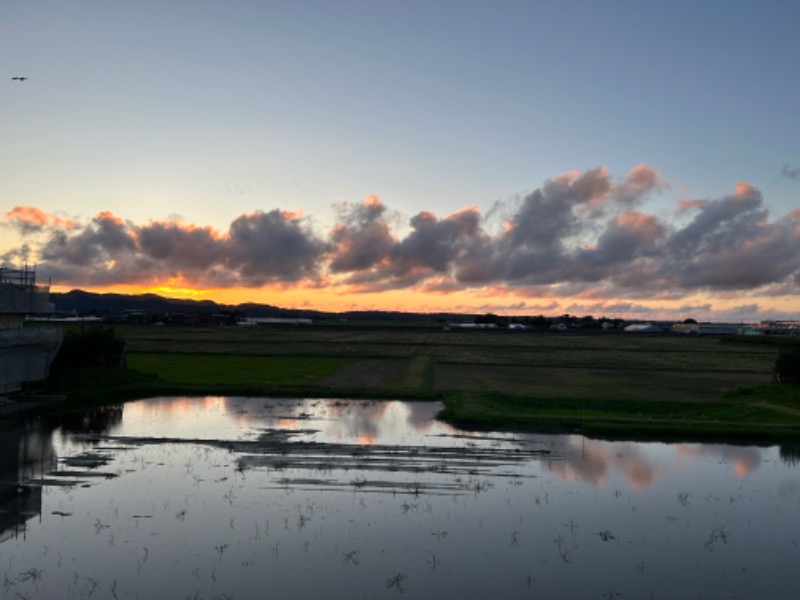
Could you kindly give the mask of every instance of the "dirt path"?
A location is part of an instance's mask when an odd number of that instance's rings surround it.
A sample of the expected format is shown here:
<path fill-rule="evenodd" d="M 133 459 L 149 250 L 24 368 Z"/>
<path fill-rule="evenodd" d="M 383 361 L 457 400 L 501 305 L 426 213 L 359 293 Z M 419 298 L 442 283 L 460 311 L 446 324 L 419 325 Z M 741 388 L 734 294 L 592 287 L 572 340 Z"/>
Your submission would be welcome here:
<path fill-rule="evenodd" d="M 406 362 L 404 371 L 397 384 L 401 389 L 420 390 L 425 388 L 430 380 L 431 368 L 431 359 L 427 356 L 417 354 L 410 360 Z"/>
<path fill-rule="evenodd" d="M 340 368 L 334 373 L 319 380 L 319 385 L 323 387 L 338 388 L 388 388 L 393 380 L 399 376 L 406 361 L 402 359 L 389 359 L 379 358 L 360 360 Z"/>

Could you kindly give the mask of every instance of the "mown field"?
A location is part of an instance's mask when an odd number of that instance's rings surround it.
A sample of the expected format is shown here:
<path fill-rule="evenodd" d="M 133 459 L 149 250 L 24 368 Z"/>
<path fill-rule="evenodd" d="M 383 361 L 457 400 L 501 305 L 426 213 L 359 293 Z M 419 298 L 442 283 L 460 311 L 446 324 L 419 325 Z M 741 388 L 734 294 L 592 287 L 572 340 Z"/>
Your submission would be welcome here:
<path fill-rule="evenodd" d="M 126 327 L 116 330 L 127 342 L 128 369 L 155 378 L 169 389 L 191 393 L 384 397 L 445 400 L 443 417 L 462 425 L 530 429 L 616 433 L 633 437 L 756 436 L 800 437 L 800 395 L 796 390 L 770 384 L 778 347 L 768 343 L 736 343 L 708 337 L 521 331 L 446 331 L 432 328 L 330 327 L 190 328 Z"/>

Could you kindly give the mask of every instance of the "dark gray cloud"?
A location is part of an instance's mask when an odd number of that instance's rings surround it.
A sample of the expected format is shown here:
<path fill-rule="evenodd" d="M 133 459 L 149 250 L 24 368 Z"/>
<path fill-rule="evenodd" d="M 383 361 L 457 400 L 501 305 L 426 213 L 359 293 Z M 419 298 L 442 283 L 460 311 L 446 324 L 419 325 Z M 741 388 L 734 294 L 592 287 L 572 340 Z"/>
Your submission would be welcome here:
<path fill-rule="evenodd" d="M 431 212 L 422 212 L 409 219 L 410 231 L 406 237 L 397 239 L 391 235 L 386 221 L 382 219 L 383 211 L 378 211 L 373 199 L 369 207 L 372 212 L 369 218 L 349 218 L 335 227 L 331 236 L 332 248 L 330 268 L 335 273 L 348 271 L 347 284 L 364 287 L 364 291 L 377 291 L 410 287 L 429 279 L 460 274 L 469 270 L 471 258 L 491 244 L 491 240 L 482 227 L 482 218 L 476 210 L 467 209 L 441 219 Z M 360 268 L 344 268 L 360 264 Z"/>
<path fill-rule="evenodd" d="M 46 261 L 61 261 L 80 266 L 116 261 L 119 257 L 126 257 L 136 249 L 136 245 L 129 232 L 126 224 L 109 213 L 100 213 L 85 227 L 74 234 L 67 230 L 59 230 L 49 240 L 41 250 L 41 256 Z"/>
<path fill-rule="evenodd" d="M 240 285 L 255 287 L 271 283 L 287 282 L 291 283 L 317 275 L 320 261 L 327 249 L 326 244 L 314 235 L 301 219 L 278 210 L 259 212 L 240 216 L 231 224 L 228 235 L 224 242 L 225 266 L 239 274 Z"/>
<path fill-rule="evenodd" d="M 594 282 L 621 276 L 619 272 L 634 264 L 643 264 L 643 260 L 657 256 L 666 234 L 666 227 L 656 218 L 633 210 L 629 210 L 608 221 L 593 247 L 575 251 L 569 261 L 569 279 L 577 279 L 588 282 Z"/>
<path fill-rule="evenodd" d="M 691 223 L 674 233 L 670 238 L 667 250 L 673 256 L 688 259 L 700 253 L 718 253 L 736 243 L 742 234 L 752 233 L 754 228 L 767 217 L 767 212 L 762 207 L 762 198 L 760 192 L 743 183 L 737 193 L 718 200 L 707 201 L 696 204 L 697 214 Z"/>
<path fill-rule="evenodd" d="M 153 222 L 138 229 L 138 243 L 142 253 L 153 260 L 168 265 L 173 275 L 188 272 L 201 272 L 223 262 L 224 254 L 224 246 L 214 231 L 209 228 L 188 227 L 176 222 Z"/>
<path fill-rule="evenodd" d="M 117 283 L 138 283 L 143 281 L 143 275 L 134 267 L 142 260 L 137 254 L 136 242 L 130 230 L 130 226 L 110 213 L 105 212 L 99 214 L 84 226 L 77 225 L 69 229 L 59 229 L 51 230 L 39 251 L 41 268 L 56 280 L 77 283 L 82 281 L 92 285 L 107 285 Z"/>
<path fill-rule="evenodd" d="M 420 271 L 432 274 L 445 274 L 462 258 L 469 255 L 470 251 L 482 246 L 489 240 L 482 230 L 480 214 L 472 210 L 464 210 L 441 220 L 432 213 L 424 212 L 413 217 L 410 222 L 412 230 L 408 236 L 395 245 L 390 255 L 390 263 L 387 268 L 392 274 L 402 276 L 414 271 Z"/>
<path fill-rule="evenodd" d="M 781 175 L 791 180 L 796 181 L 800 181 L 800 167 L 791 167 L 787 164 L 783 164 L 781 171 Z"/>
<path fill-rule="evenodd" d="M 385 218 L 386 208 L 377 198 L 371 198 L 363 203 L 353 204 L 347 203 L 339 207 L 339 221 L 331 233 L 332 248 L 329 269 L 334 273 L 361 271 L 372 268 L 387 257 L 395 243 L 389 224 Z"/>
<path fill-rule="evenodd" d="M 744 290 L 782 281 L 800 269 L 800 239 L 794 220 L 790 215 L 773 223 L 768 221 L 769 213 L 764 207 L 761 192 L 741 182 L 734 195 L 696 205 L 697 214 L 691 223 L 673 233 L 665 245 L 664 254 L 660 259 L 660 270 L 664 280 L 683 289 Z"/>
<path fill-rule="evenodd" d="M 641 165 L 631 171 L 622 183 L 613 182 L 606 169 L 594 169 L 581 174 L 572 173 L 554 178 L 524 198 L 517 213 L 508 222 L 508 227 L 497 240 L 482 269 L 472 269 L 487 276 L 486 283 L 499 280 L 530 284 L 551 284 L 568 281 L 596 281 L 609 275 L 609 269 L 631 262 L 649 249 L 654 252 L 656 239 L 662 236 L 664 227 L 655 218 L 640 214 L 628 208 L 659 187 L 659 177 L 654 169 Z"/>
<path fill-rule="evenodd" d="M 580 214 L 579 209 L 593 206 L 598 207 L 603 205 L 611 189 L 611 184 L 605 169 L 594 169 L 581 174 L 567 174 L 546 181 L 542 188 L 536 190 L 524 197 L 518 211 L 509 221 L 504 237 L 509 250 L 552 252 L 553 248 L 558 248 L 580 227 Z"/>

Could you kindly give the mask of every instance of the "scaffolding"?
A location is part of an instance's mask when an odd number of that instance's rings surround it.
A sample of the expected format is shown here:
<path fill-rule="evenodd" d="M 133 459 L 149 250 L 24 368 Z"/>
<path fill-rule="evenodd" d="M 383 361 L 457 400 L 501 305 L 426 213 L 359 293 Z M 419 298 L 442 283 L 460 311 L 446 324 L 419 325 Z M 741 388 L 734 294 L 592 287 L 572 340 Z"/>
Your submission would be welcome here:
<path fill-rule="evenodd" d="M 10 283 L 20 285 L 35 285 L 36 273 L 36 268 L 26 265 L 20 269 L 16 269 L 0 266 L 0 283 Z"/>
<path fill-rule="evenodd" d="M 17 315 L 21 317 L 25 315 L 49 314 L 53 312 L 54 308 L 49 302 L 49 285 L 37 285 L 35 268 L 27 266 L 21 269 L 13 269 L 5 267 L 0 267 L 0 323 L 3 316 Z M 9 327 L 0 324 L 0 329 Z"/>
<path fill-rule="evenodd" d="M 53 313 L 54 307 L 49 301 L 49 285 L 37 285 L 35 268 L 26 266 L 20 270 L 0 266 L 0 396 L 20 390 L 25 382 L 42 381 L 47 377 L 49 368 L 60 346 L 62 339 L 62 329 L 25 327 L 25 317 Z"/>

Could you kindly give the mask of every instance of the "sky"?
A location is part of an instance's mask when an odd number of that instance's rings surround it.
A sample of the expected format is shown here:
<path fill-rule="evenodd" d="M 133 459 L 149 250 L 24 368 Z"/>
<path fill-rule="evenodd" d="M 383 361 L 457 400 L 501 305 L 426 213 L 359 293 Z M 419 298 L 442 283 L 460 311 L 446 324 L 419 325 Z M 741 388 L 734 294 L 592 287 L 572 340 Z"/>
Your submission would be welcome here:
<path fill-rule="evenodd" d="M 635 319 L 800 320 L 800 71 L 800 3 L 792 1 L 448 1 L 210 1 L 3 0 L 0 4 L 0 263 L 9 267 L 36 264 L 38 281 L 50 280 L 53 291 L 150 292 L 230 303 L 261 302 L 289 308 L 603 316 Z"/>

